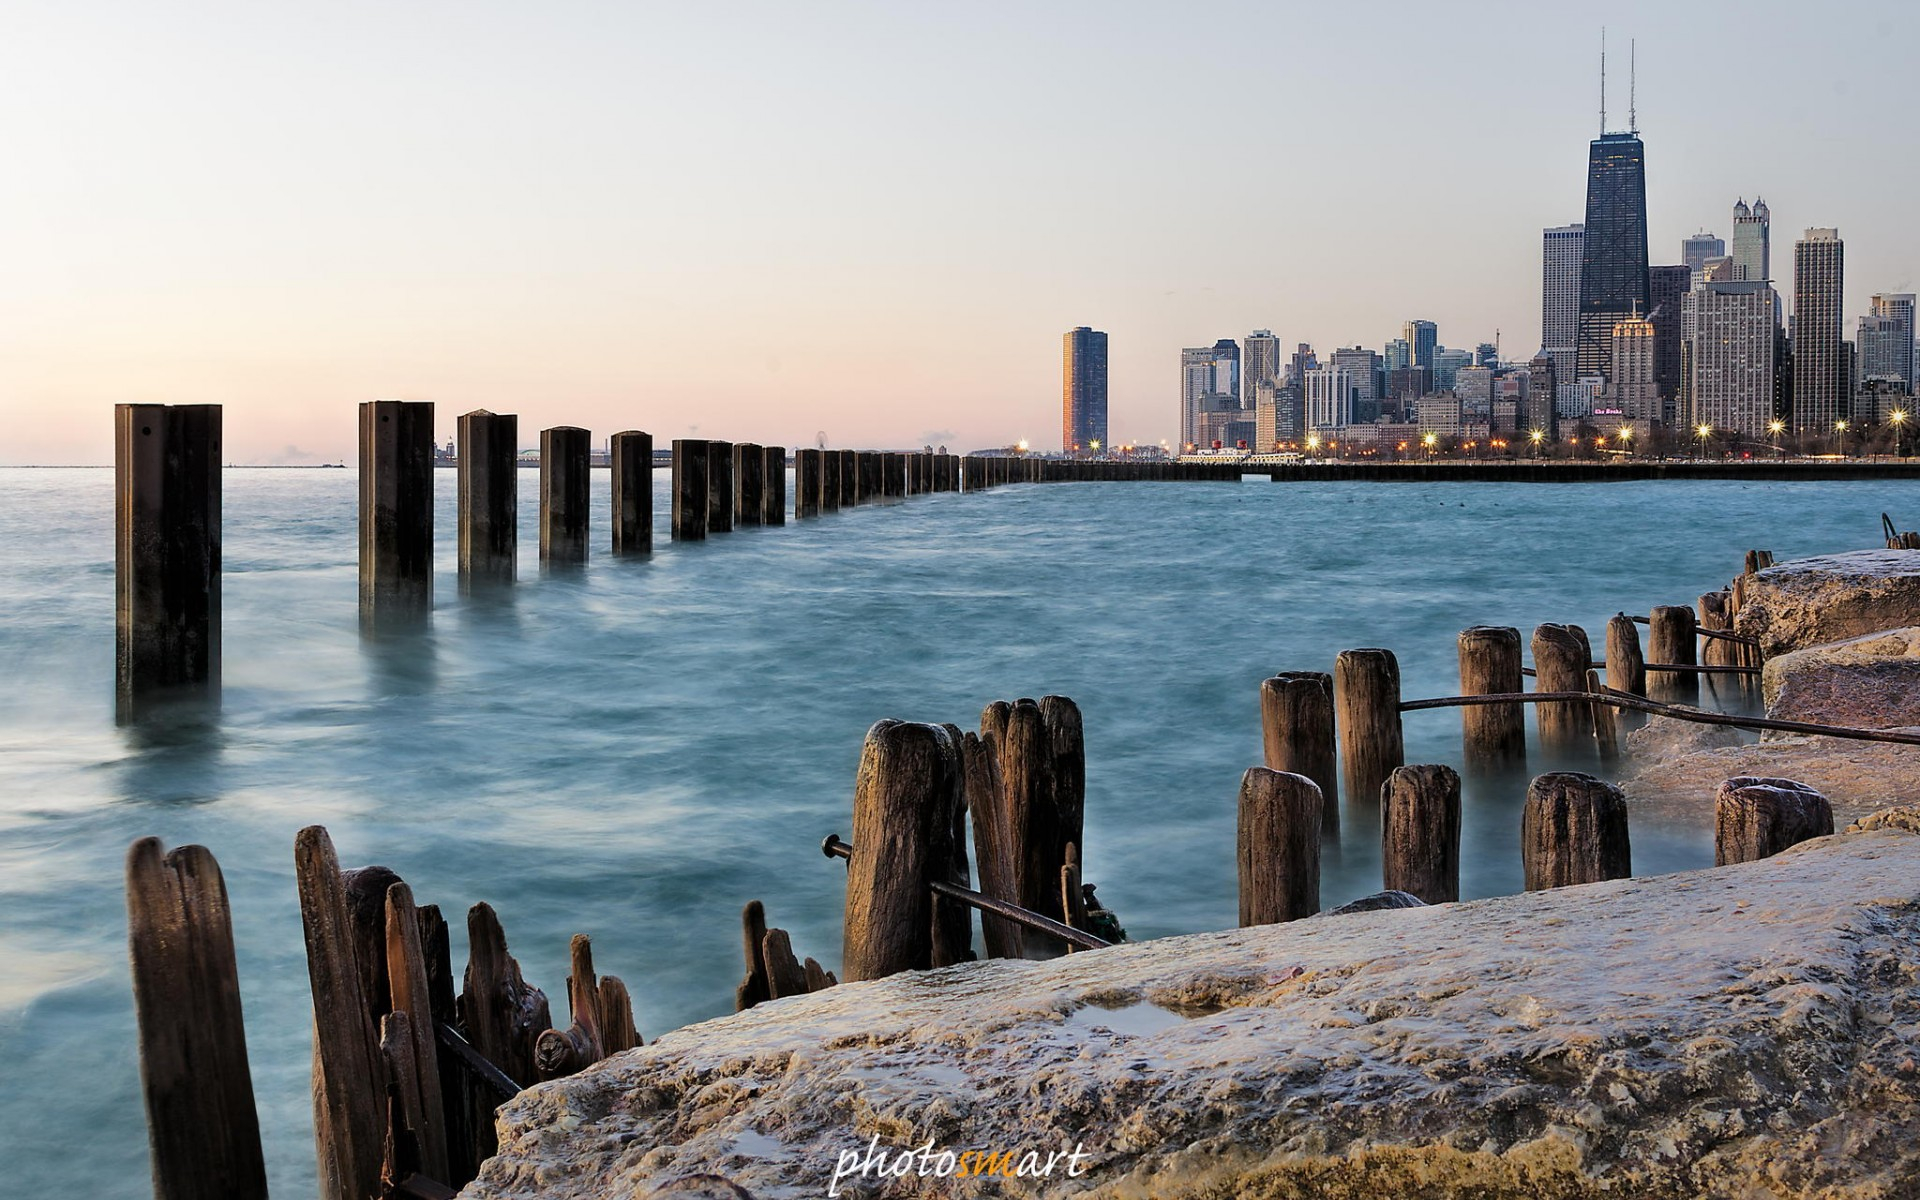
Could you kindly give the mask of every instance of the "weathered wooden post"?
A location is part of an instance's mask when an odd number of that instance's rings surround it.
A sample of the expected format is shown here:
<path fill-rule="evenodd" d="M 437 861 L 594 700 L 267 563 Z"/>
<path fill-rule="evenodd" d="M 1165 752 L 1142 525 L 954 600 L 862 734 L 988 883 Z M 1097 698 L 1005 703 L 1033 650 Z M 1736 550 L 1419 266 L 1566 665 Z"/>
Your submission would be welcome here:
<path fill-rule="evenodd" d="M 1655 664 L 1696 665 L 1697 623 L 1693 609 L 1679 605 L 1661 605 L 1651 609 L 1649 624 L 1648 661 Z M 1648 671 L 1649 698 L 1668 703 L 1696 705 L 1699 698 L 1698 676 L 1687 672 Z"/>
<path fill-rule="evenodd" d="M 1521 703 L 1462 707 L 1463 761 L 1470 775 L 1491 776 L 1524 769 L 1527 757 L 1525 716 Z M 1458 634 L 1457 648 L 1461 695 L 1514 695 L 1524 691 L 1520 632 L 1514 627 L 1475 626 Z"/>
<path fill-rule="evenodd" d="M 145 838 L 131 844 L 126 865 L 130 964 L 140 1043 L 140 1075 L 145 1100 L 155 1200 L 265 1200 L 268 1192 L 245 1039 L 229 904 L 219 866 L 207 848 L 189 844 L 164 855 L 158 838 Z"/>
<path fill-rule="evenodd" d="M 981 717 L 981 734 L 964 733 L 959 742 L 965 778 L 965 796 L 972 830 L 978 889 L 986 896 L 1016 904 L 1021 902 L 1018 879 L 1020 849 L 1010 828 L 1010 815 L 1004 807 L 1005 791 L 998 763 L 998 748 L 1010 706 L 1002 701 L 988 705 Z M 982 911 L 981 924 L 986 957 L 1023 957 L 1023 930 L 1019 925 Z"/>
<path fill-rule="evenodd" d="M 1531 645 L 1538 692 L 1584 692 L 1591 655 L 1584 633 L 1576 626 L 1548 623 L 1536 627 Z M 1564 702 L 1554 701 L 1535 704 L 1541 749 L 1551 760 L 1584 759 L 1592 756 L 1594 731 L 1590 701 Z"/>
<path fill-rule="evenodd" d="M 675 540 L 702 540 L 706 537 L 709 506 L 709 482 L 707 469 L 710 456 L 710 444 L 700 439 L 675 439 L 672 444 L 672 535 Z"/>
<path fill-rule="evenodd" d="M 850 982 L 963 961 L 969 950 L 971 916 L 962 905 L 941 905 L 939 915 L 929 885 L 935 879 L 964 885 L 966 876 L 963 840 L 964 778 L 959 752 L 948 727 L 882 720 L 867 732 L 856 783 L 844 924 L 844 979 Z"/>
<path fill-rule="evenodd" d="M 1630 877 L 1631 865 L 1626 800 L 1621 790 L 1592 776 L 1573 772 L 1554 772 L 1535 777 L 1528 790 L 1522 821 L 1522 846 L 1525 886 L 1528 891 Z"/>
<path fill-rule="evenodd" d="M 1245 770 L 1238 797 L 1237 846 L 1240 927 L 1292 921 L 1315 915 L 1319 911 L 1321 819 L 1326 806 L 1319 788 L 1307 776 L 1257 767 Z"/>
<path fill-rule="evenodd" d="M 796 520 L 819 516 L 822 487 L 822 450 L 802 448 L 795 452 L 795 489 L 794 512 Z"/>
<path fill-rule="evenodd" d="M 841 507 L 841 488 L 840 477 L 842 456 L 840 451 L 822 450 L 820 454 L 820 468 L 818 506 L 820 513 L 837 512 Z"/>
<path fill-rule="evenodd" d="M 1605 653 L 1608 688 L 1645 698 L 1647 689 L 1647 680 L 1637 624 L 1626 614 L 1617 614 L 1608 621 Z M 1622 708 L 1615 713 L 1616 728 L 1624 733 L 1645 723 L 1645 714 Z"/>
<path fill-rule="evenodd" d="M 1343 651 L 1337 656 L 1334 673 L 1334 686 L 1343 771 L 1342 786 L 1349 805 L 1376 811 L 1385 777 L 1405 762 L 1400 709 L 1400 674 L 1396 657 L 1387 649 L 1369 648 Z"/>
<path fill-rule="evenodd" d="M 457 507 L 459 579 L 463 591 L 515 582 L 517 551 L 517 416 L 476 410 L 457 418 Z"/>
<path fill-rule="evenodd" d="M 612 513 L 612 551 L 616 554 L 649 554 L 652 548 L 653 490 L 653 442 L 649 432 L 625 431 L 612 436 L 610 454 Z"/>
<path fill-rule="evenodd" d="M 1383 888 L 1407 892 L 1432 905 L 1459 900 L 1461 813 L 1461 784 L 1459 775 L 1445 765 L 1402 766 L 1390 774 L 1383 788 L 1382 835 Z"/>
<path fill-rule="evenodd" d="M 734 526 L 755 526 L 763 523 L 765 480 L 765 459 L 762 446 L 752 443 L 737 443 L 732 447 L 733 511 Z"/>
<path fill-rule="evenodd" d="M 544 993 L 524 980 L 520 966 L 509 951 L 503 928 L 491 906 L 481 902 L 471 907 L 467 916 L 469 956 L 457 1005 L 460 1023 L 474 1049 L 522 1087 L 535 1080 L 534 1047 L 538 1035 L 552 1026 L 550 1006 Z M 498 1100 L 487 1095 L 473 1095 L 470 1127 L 474 1138 L 473 1157 L 476 1163 L 496 1153 L 494 1111 Z"/>
<path fill-rule="evenodd" d="M 120 719 L 135 717 L 145 702 L 170 696 L 211 699 L 218 696 L 221 671 L 221 408 L 217 405 L 115 405 L 116 605 L 117 696 Z"/>
<path fill-rule="evenodd" d="M 983 736 L 993 733 L 1002 788 L 1002 813 L 1014 855 L 1019 904 L 1056 920 L 1064 919 L 1059 901 L 1058 879 L 1067 843 L 1079 844 L 1083 834 L 1085 773 L 1082 725 L 1078 709 L 1066 697 L 1048 696 L 1037 702 L 1021 698 L 1001 712 L 993 705 L 983 715 Z M 1044 934 L 1027 931 L 1022 934 L 1025 948 L 1030 953 L 1058 954 L 1065 946 Z M 990 716 L 997 722 L 993 730 L 985 726 Z"/>
<path fill-rule="evenodd" d="M 416 627 L 426 622 L 432 607 L 434 476 L 434 407 L 432 402 L 366 401 L 359 404 L 358 476 L 359 592 L 362 626 L 373 631 Z"/>
<path fill-rule="evenodd" d="M 849 450 L 835 452 L 838 456 L 839 501 L 842 508 L 857 506 L 860 502 L 858 491 L 858 473 L 856 452 Z"/>
<path fill-rule="evenodd" d="M 785 522 L 787 504 L 785 446 L 767 446 L 762 449 L 762 475 L 763 479 L 761 525 L 782 526 Z"/>
<path fill-rule="evenodd" d="M 1318 672 L 1281 672 L 1261 683 L 1260 694 L 1265 765 L 1269 770 L 1302 775 L 1315 782 L 1325 806 L 1321 824 L 1322 833 L 1337 837 L 1339 826 L 1338 785 L 1338 759 L 1336 745 L 1333 676 Z"/>
<path fill-rule="evenodd" d="M 1830 801 L 1817 790 L 1793 780 L 1761 777 L 1736 777 L 1721 783 L 1716 796 L 1715 866 L 1759 860 L 1777 854 L 1798 842 L 1834 833 L 1834 821 Z"/>
<path fill-rule="evenodd" d="M 579 427 L 554 427 L 540 431 L 539 504 L 539 550 L 541 565 L 546 568 L 579 566 L 587 562 L 590 501 L 590 432 Z"/>
<path fill-rule="evenodd" d="M 385 959 L 389 984 L 389 1007 L 394 1014 L 405 1014 L 407 1022 L 402 1073 L 412 1077 L 405 1089 L 418 1096 L 423 1120 L 415 1126 L 423 1171 L 432 1179 L 446 1183 L 451 1177 L 437 1044 L 426 957 L 423 949 L 420 916 L 407 883 L 394 881 L 387 889 L 385 912 Z"/>
<path fill-rule="evenodd" d="M 708 496 L 707 528 L 709 533 L 728 532 L 733 528 L 732 518 L 734 505 L 732 470 L 732 443 L 723 441 L 709 441 L 707 466 Z"/>

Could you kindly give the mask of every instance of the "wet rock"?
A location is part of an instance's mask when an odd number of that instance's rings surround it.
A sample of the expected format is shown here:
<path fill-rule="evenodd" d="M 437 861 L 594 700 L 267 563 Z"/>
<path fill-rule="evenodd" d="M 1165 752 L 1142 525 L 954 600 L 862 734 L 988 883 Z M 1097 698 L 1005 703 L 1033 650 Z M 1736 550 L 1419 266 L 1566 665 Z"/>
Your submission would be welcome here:
<path fill-rule="evenodd" d="M 1908 551 L 1869 550 L 1799 559 L 1771 567 L 1746 578 L 1744 602 L 1735 620 L 1735 631 L 1757 637 L 1765 657 L 1867 634 L 1920 625 L 1920 556 Z"/>
<path fill-rule="evenodd" d="M 825 1195 L 837 1168 L 869 1149 L 1086 1155 L 1080 1177 L 961 1179 L 918 1176 L 841 1178 L 840 1195 L 1218 1198 L 1475 1198 L 1894 1197 L 1920 1191 L 1920 839 L 1888 831 L 1820 838 L 1758 863 L 1474 901 L 1149 941 L 1043 962 L 996 960 L 838 987 L 677 1031 L 574 1076 L 532 1088 L 500 1110 L 501 1150 L 464 1194 L 474 1200 L 632 1198 L 688 1174 L 717 1173 L 763 1200 Z"/>
<path fill-rule="evenodd" d="M 1882 729 L 1920 726 L 1920 628 L 1908 627 L 1789 652 L 1769 659 L 1763 668 L 1762 687 L 1768 715 L 1780 719 L 1864 728 Z"/>
<path fill-rule="evenodd" d="M 1341 915 L 1375 911 L 1421 907 L 1425 905 L 1424 901 L 1405 891 L 1389 889 L 1360 898 L 1326 911 L 1322 916 Z"/>

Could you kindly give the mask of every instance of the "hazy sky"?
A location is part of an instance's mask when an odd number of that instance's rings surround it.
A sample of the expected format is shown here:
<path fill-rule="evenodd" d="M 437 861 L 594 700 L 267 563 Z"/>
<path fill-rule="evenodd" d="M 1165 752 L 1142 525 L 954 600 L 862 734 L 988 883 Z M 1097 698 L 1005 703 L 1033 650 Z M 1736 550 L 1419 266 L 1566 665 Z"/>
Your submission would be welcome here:
<path fill-rule="evenodd" d="M 0 462 L 110 462 L 112 402 L 223 402 L 233 461 L 352 460 L 356 400 L 434 399 L 443 433 L 470 407 L 520 413 L 523 445 L 549 424 L 806 445 L 822 430 L 838 445 L 1058 443 L 1061 332 L 1088 323 L 1112 335 L 1112 436 L 1151 441 L 1175 436 L 1179 348 L 1268 326 L 1287 343 L 1382 345 L 1407 317 L 1432 317 L 1450 346 L 1500 337 L 1510 356 L 1539 346 L 1539 228 L 1582 219 L 1586 145 L 1598 126 L 1595 6 L 1526 4 L 720 3 L 10 3 L 0 42 Z M 1837 225 L 1846 241 L 1848 328 L 1872 292 L 1920 285 L 1912 4 L 1709 3 L 1607 4 L 1615 125 L 1625 125 L 1627 39 L 1636 37 L 1654 262 L 1678 261 L 1680 237 L 1704 225 L 1727 237 L 1733 200 L 1763 193 L 1773 213 L 1775 274 L 1790 288 L 1791 243 L 1807 225 Z"/>

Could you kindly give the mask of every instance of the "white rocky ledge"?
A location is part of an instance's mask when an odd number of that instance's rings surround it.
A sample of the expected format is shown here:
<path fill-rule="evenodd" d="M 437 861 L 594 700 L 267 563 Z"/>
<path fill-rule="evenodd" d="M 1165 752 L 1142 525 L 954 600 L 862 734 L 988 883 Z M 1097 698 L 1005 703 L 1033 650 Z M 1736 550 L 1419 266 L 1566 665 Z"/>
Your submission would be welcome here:
<path fill-rule="evenodd" d="M 867 1147 L 1046 1152 L 1083 1145 L 1090 1165 L 1080 1178 L 843 1180 L 840 1195 L 1424 1198 L 1920 1196 L 1920 837 L 1890 829 L 1825 838 L 1755 864 L 1462 903 L 1157 940 L 1043 963 L 995 961 L 835 988 L 678 1031 L 572 1078 L 530 1089 L 501 1112 L 501 1151 L 464 1195 L 479 1198 L 642 1198 L 688 1174 L 722 1174 L 761 1199 L 825 1195 L 842 1153 Z"/>

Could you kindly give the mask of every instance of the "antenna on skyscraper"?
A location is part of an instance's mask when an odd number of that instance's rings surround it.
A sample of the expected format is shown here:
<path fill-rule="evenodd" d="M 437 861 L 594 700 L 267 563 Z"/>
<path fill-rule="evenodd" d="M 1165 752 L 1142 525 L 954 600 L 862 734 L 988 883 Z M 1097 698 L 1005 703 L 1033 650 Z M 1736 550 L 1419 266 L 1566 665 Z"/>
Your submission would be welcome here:
<path fill-rule="evenodd" d="M 1606 33 L 1604 25 L 1601 31 L 1600 67 L 1600 132 L 1603 137 L 1606 133 Z"/>
<path fill-rule="evenodd" d="M 1637 135 L 1637 40 L 1630 38 L 1630 112 L 1629 131 Z"/>

